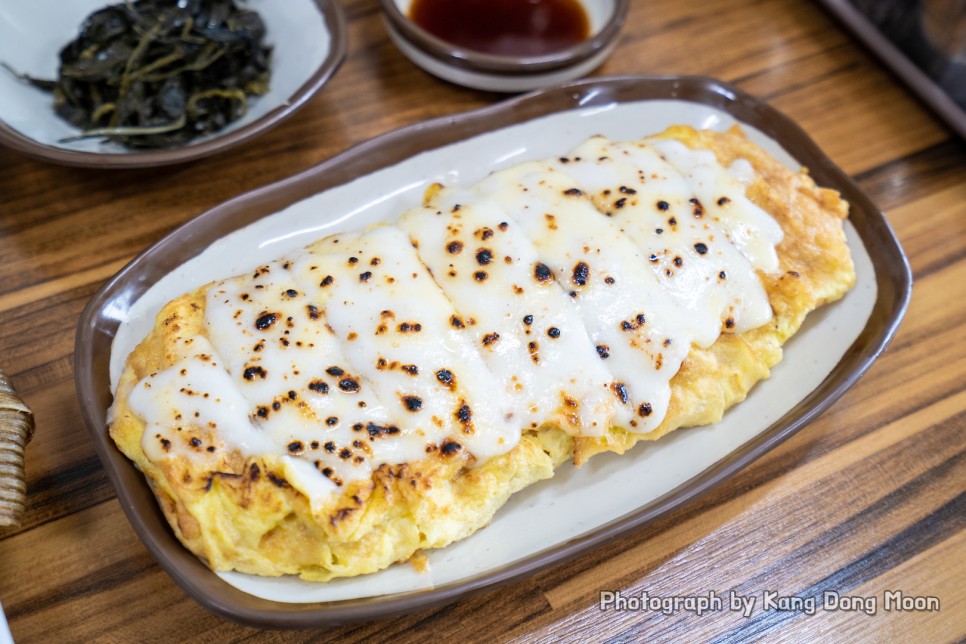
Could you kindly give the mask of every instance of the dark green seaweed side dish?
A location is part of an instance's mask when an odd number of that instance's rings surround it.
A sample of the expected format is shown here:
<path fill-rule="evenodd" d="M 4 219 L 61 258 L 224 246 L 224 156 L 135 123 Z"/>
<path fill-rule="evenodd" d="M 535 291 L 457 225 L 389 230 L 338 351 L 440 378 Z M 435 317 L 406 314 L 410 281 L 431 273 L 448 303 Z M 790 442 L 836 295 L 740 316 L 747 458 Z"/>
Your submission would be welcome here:
<path fill-rule="evenodd" d="M 246 113 L 250 96 L 264 95 L 269 87 L 271 47 L 264 44 L 265 26 L 257 12 L 237 7 L 233 0 L 138 0 L 106 7 L 86 17 L 78 36 L 61 50 L 59 76 L 55 82 L 22 76 L 26 81 L 53 93 L 56 113 L 83 131 L 77 138 L 100 137 L 134 148 L 171 148 L 183 145 L 197 136 L 217 131 Z"/>

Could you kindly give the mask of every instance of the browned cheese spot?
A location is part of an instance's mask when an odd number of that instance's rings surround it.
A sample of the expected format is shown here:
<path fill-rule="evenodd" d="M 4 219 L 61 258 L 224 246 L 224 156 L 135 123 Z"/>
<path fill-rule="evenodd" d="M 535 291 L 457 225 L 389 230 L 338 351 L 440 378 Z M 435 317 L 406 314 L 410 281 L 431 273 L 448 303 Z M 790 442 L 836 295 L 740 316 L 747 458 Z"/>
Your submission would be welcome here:
<path fill-rule="evenodd" d="M 571 280 L 575 285 L 582 286 L 586 285 L 589 279 L 590 270 L 588 264 L 582 261 L 576 264 L 573 270 Z"/>
<path fill-rule="evenodd" d="M 440 453 L 444 455 L 449 456 L 455 454 L 463 448 L 459 443 L 448 439 L 444 441 L 440 448 Z"/>
<path fill-rule="evenodd" d="M 436 377 L 439 382 L 444 386 L 451 389 L 455 386 L 455 377 L 451 371 L 446 369 L 441 369 L 436 372 Z"/>
<path fill-rule="evenodd" d="M 626 404 L 628 400 L 628 395 L 626 387 L 624 383 L 616 382 L 611 385 L 612 391 L 622 404 Z"/>
<path fill-rule="evenodd" d="M 401 399 L 406 410 L 413 413 L 418 412 L 422 408 L 423 402 L 420 397 L 413 395 L 404 395 Z"/>
<path fill-rule="evenodd" d="M 277 313 L 265 311 L 261 313 L 255 322 L 255 327 L 259 330 L 266 330 L 275 324 L 279 316 Z"/>
<path fill-rule="evenodd" d="M 545 264 L 538 262 L 534 268 L 534 276 L 537 281 L 541 283 L 545 283 L 553 279 L 553 273 Z"/>

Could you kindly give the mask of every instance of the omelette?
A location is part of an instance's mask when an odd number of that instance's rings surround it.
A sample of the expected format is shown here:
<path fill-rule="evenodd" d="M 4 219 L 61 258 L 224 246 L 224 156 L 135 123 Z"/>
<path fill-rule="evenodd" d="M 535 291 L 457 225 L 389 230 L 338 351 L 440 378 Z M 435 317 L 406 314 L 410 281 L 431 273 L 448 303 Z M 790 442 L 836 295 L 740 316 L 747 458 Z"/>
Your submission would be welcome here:
<path fill-rule="evenodd" d="M 110 436 L 144 474 L 177 538 L 213 569 L 320 581 L 369 573 L 467 537 L 486 525 L 513 493 L 552 475 L 567 460 L 579 466 L 599 452 L 623 453 L 640 441 L 652 441 L 677 428 L 715 423 L 782 359 L 782 346 L 814 308 L 842 297 L 856 280 L 843 229 L 848 207 L 836 192 L 816 186 L 806 171 L 792 172 L 736 130 L 722 133 L 675 126 L 660 134 L 626 143 L 595 136 L 563 156 L 521 164 L 492 174 L 474 186 L 431 186 L 423 204 L 394 222 L 323 238 L 300 252 L 182 295 L 162 308 L 152 331 L 128 357 L 110 413 Z"/>

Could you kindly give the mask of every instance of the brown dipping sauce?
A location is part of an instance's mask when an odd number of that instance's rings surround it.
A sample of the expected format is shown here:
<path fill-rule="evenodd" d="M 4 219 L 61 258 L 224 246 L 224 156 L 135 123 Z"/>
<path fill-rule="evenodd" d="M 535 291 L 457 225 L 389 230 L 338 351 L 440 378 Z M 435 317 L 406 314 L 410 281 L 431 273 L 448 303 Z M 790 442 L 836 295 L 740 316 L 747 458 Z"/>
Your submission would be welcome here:
<path fill-rule="evenodd" d="M 438 38 L 467 49 L 490 54 L 514 56 L 539 56 L 560 51 L 587 39 L 590 35 L 589 20 L 586 12 L 579 0 L 413 0 L 409 17 L 419 26 Z"/>

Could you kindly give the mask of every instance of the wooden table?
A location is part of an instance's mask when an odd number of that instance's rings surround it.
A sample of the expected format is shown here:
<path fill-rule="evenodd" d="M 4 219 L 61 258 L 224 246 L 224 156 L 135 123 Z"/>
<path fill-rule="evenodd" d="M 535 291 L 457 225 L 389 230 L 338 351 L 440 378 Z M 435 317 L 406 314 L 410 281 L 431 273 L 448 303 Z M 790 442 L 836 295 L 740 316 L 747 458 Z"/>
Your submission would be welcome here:
<path fill-rule="evenodd" d="M 381 622 L 298 633 L 261 631 L 225 622 L 194 603 L 157 565 L 127 523 L 80 419 L 71 366 L 75 324 L 87 300 L 120 266 L 175 227 L 225 199 L 307 168 L 356 143 L 404 125 L 493 103 L 502 97 L 447 85 L 414 68 L 387 39 L 375 0 L 342 0 L 349 17 L 349 57 L 333 82 L 289 122 L 232 153 L 184 166 L 140 171 L 97 171 L 51 166 L 0 148 L 0 362 L 36 414 L 38 429 L 28 452 L 29 508 L 21 529 L 0 533 L 0 599 L 19 642 L 101 639 L 115 641 L 256 639 L 260 640 L 464 638 L 468 639 L 549 638 L 643 640 L 766 637 L 947 641 L 966 637 L 966 340 L 966 147 L 816 4 L 797 0 L 634 1 L 618 50 L 597 74 L 675 73 L 717 76 L 769 101 L 799 123 L 884 208 L 911 260 L 916 279 L 911 307 L 896 339 L 867 375 L 820 419 L 718 489 L 654 524 L 569 563 L 445 608 Z M 600 611 L 600 590 L 660 596 L 737 592 L 762 602 L 765 591 L 804 597 L 818 589 L 878 599 L 878 614 L 818 611 L 813 615 L 756 611 L 750 620 L 726 609 L 697 615 Z M 885 591 L 940 598 L 939 612 L 885 612 Z"/>

